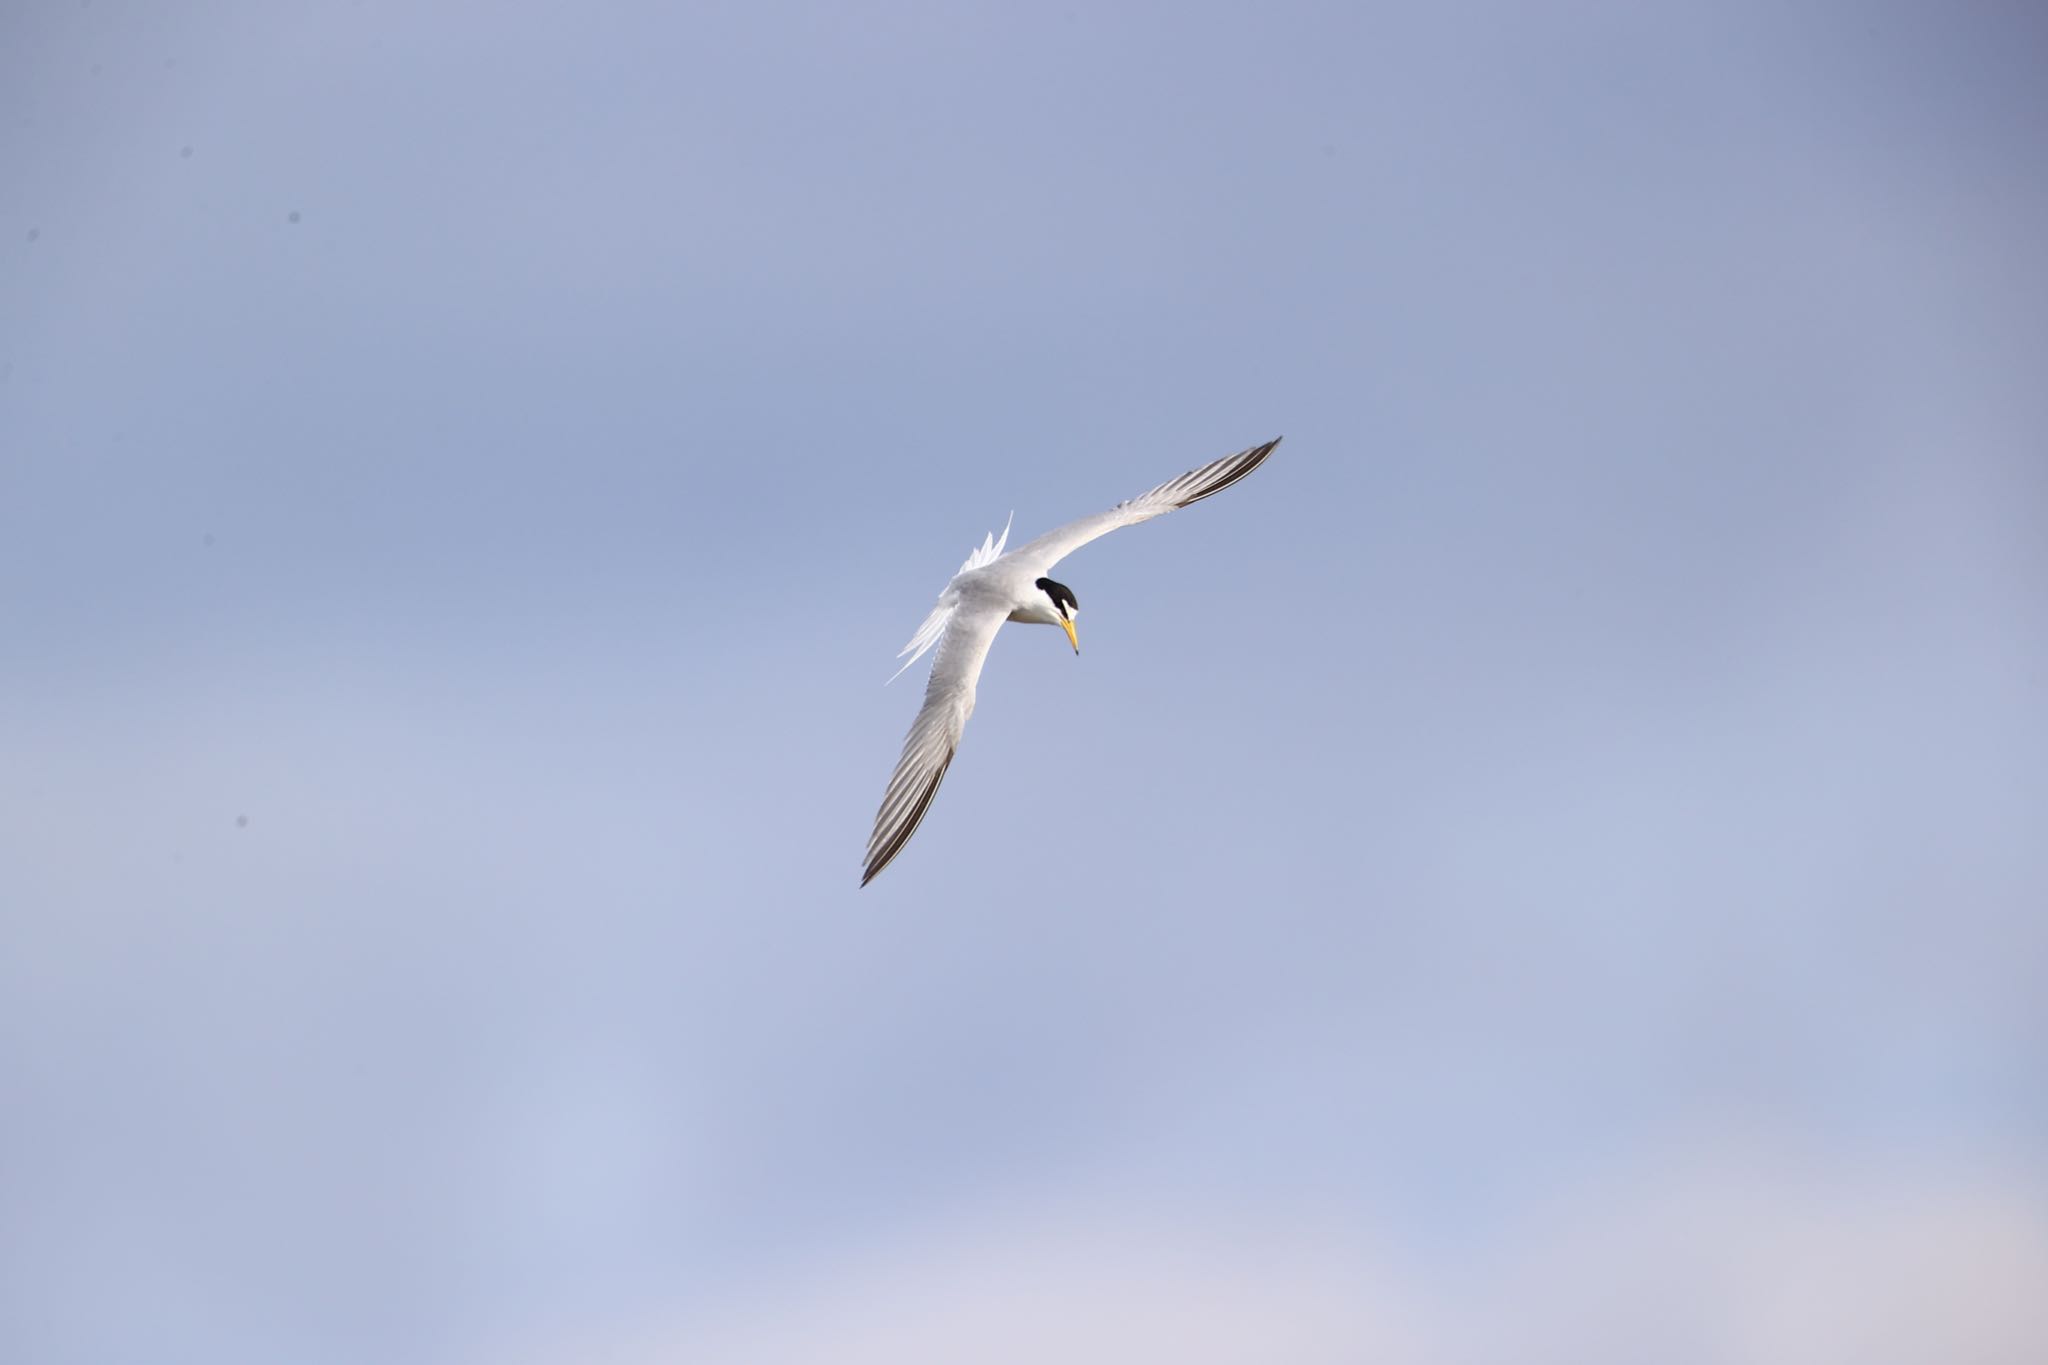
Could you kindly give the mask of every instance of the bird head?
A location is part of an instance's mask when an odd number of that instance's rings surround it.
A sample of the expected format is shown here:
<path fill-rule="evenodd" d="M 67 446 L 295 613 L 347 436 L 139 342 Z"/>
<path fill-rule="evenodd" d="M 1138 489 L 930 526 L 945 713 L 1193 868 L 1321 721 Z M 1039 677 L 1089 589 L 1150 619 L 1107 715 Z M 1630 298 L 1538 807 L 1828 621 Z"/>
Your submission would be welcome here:
<path fill-rule="evenodd" d="M 1044 596 L 1044 601 L 1037 605 L 1044 615 L 1034 618 L 1063 628 L 1076 654 L 1079 653 L 1075 622 L 1078 612 L 1078 602 L 1070 588 L 1051 579 L 1042 577 L 1036 580 L 1035 586 Z"/>

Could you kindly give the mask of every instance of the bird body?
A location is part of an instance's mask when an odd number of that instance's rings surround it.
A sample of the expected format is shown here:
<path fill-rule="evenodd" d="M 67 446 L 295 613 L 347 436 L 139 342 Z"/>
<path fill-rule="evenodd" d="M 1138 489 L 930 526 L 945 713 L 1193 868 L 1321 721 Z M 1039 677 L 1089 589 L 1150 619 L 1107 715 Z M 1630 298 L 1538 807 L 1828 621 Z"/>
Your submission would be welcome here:
<path fill-rule="evenodd" d="M 1157 517 L 1222 491 L 1257 468 L 1278 444 L 1278 438 L 1182 475 L 1102 513 L 1078 519 L 1006 553 L 1009 524 L 1000 537 L 987 536 L 941 593 L 936 605 L 901 653 L 909 657 L 898 675 L 928 651 L 937 648 L 925 694 L 880 807 L 864 864 L 862 886 L 873 879 L 901 850 L 924 817 L 951 762 L 975 703 L 976 683 L 997 631 L 1005 621 L 1061 626 L 1078 656 L 1077 600 L 1071 590 L 1047 575 L 1065 555 L 1110 531 Z"/>

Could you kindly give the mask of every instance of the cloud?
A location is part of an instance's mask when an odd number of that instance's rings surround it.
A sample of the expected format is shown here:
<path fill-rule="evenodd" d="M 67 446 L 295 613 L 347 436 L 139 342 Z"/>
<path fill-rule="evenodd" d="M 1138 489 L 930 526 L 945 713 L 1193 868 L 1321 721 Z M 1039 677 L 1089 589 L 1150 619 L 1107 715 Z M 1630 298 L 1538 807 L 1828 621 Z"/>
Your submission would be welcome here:
<path fill-rule="evenodd" d="M 1166 1217 L 1070 1212 L 967 1220 L 883 1247 L 871 1247 L 785 1283 L 762 1283 L 693 1321 L 643 1331 L 628 1345 L 598 1355 L 625 1365 L 714 1360 L 733 1365 L 873 1365 L 970 1360 L 995 1365 L 1027 1362 L 1168 1359 L 1193 1365 L 1276 1360 L 1308 1362 L 1350 1360 L 1361 1345 L 1395 1358 L 1415 1358 L 1421 1342 L 1391 1274 L 1374 1268 L 1353 1250 L 1317 1237 L 1291 1239 L 1270 1228 L 1225 1236 Z M 589 1359 L 582 1344 L 547 1359 Z"/>
<path fill-rule="evenodd" d="M 1956 1168 L 1835 1170 L 1732 1144 L 1714 1151 L 1670 1154 L 1655 1166 L 1563 1193 L 1554 1208 L 1479 1255 L 1427 1253 L 1336 1233 L 1326 1218 L 1251 1226 L 1220 1210 L 1071 1207 L 972 1211 L 908 1237 L 857 1248 L 801 1274 L 759 1281 L 707 1308 L 665 1316 L 604 1344 L 580 1340 L 534 1356 L 535 1365 L 599 1359 L 630 1365 L 712 1360 L 728 1365 L 838 1365 L 1168 1360 L 1195 1365 L 1359 1361 L 1622 1365 L 1648 1360 L 1751 1365 L 2013 1365 L 2048 1358 L 2048 1201 L 2030 1179 Z"/>
<path fill-rule="evenodd" d="M 1748 1146 L 1734 1145 L 1680 1156 L 1594 1192 L 1576 1209 L 1560 1210 L 1524 1243 L 1506 1299 L 1510 1313 L 1483 1344 L 1482 1361 L 1740 1361 L 1748 1365 L 1908 1365 L 1913 1362 L 2018 1362 L 2048 1358 L 2048 1309 L 2037 1289 L 2048 1280 L 2048 1204 L 2038 1183 L 2025 1176 L 1908 1164 L 1833 1165 Z"/>

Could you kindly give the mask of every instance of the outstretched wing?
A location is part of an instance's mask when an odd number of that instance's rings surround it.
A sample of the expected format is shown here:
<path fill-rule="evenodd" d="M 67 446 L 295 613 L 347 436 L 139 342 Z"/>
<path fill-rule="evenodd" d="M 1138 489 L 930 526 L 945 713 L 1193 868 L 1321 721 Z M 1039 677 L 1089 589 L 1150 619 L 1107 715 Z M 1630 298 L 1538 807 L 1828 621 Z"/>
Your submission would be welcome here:
<path fill-rule="evenodd" d="M 1261 465 L 1279 443 L 1279 437 L 1174 478 L 1107 511 L 1073 521 L 1019 547 L 1009 557 L 1031 565 L 1038 572 L 1044 572 L 1073 551 L 1115 529 L 1136 524 L 1192 504 L 1230 487 Z"/>
<path fill-rule="evenodd" d="M 865 858 L 862 886 L 866 885 L 899 853 L 923 819 L 947 771 L 974 706 L 976 683 L 990 646 L 1006 615 L 999 607 L 953 607 L 947 617 L 921 709 L 914 720 L 880 806 Z"/>

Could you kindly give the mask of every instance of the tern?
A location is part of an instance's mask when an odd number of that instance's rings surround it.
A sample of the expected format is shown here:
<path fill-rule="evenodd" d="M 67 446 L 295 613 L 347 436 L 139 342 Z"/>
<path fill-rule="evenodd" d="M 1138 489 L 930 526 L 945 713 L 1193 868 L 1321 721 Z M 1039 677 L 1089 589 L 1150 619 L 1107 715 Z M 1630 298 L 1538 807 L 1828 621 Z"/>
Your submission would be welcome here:
<path fill-rule="evenodd" d="M 1280 442 L 1276 438 L 1183 474 L 1101 513 L 1077 519 L 1005 554 L 1009 523 L 999 538 L 990 533 L 949 582 L 928 617 L 897 657 L 910 656 L 895 677 L 937 646 L 925 695 L 880 806 L 864 862 L 862 886 L 873 880 L 900 852 L 924 818 L 956 752 L 974 706 L 977 682 L 993 640 L 1004 621 L 1059 626 L 1078 655 L 1077 600 L 1071 589 L 1047 576 L 1071 552 L 1114 530 L 1144 522 L 1209 497 L 1239 482 L 1262 464 Z"/>

